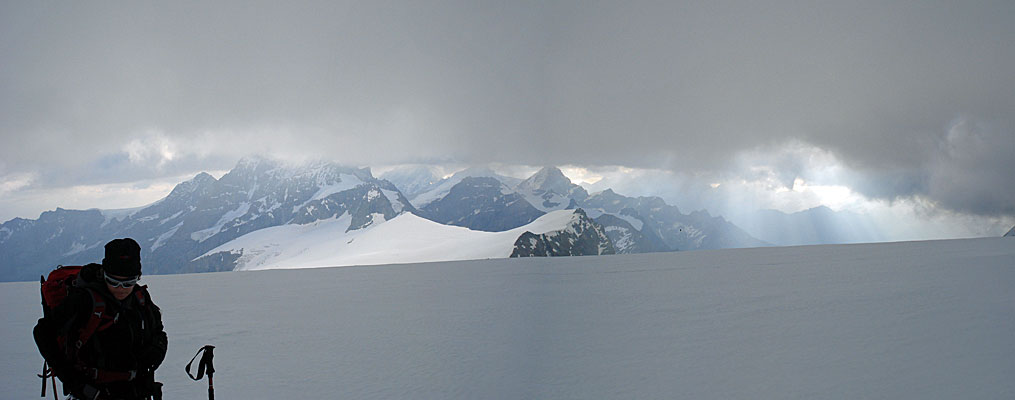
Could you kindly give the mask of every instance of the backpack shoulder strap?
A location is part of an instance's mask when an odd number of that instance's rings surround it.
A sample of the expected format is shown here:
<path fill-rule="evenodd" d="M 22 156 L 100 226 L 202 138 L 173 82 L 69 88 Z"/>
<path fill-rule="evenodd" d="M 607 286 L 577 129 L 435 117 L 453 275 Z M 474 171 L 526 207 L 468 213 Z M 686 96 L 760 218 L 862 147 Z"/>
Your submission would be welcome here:
<path fill-rule="evenodd" d="M 103 317 L 105 316 L 106 306 L 105 299 L 100 295 L 90 288 L 83 288 L 90 294 L 92 301 L 92 309 L 89 315 L 88 319 L 78 332 L 77 340 L 74 344 L 76 350 L 80 350 L 85 343 L 87 343 L 93 334 L 102 328 L 108 327 L 111 322 L 105 326 L 101 326 Z"/>

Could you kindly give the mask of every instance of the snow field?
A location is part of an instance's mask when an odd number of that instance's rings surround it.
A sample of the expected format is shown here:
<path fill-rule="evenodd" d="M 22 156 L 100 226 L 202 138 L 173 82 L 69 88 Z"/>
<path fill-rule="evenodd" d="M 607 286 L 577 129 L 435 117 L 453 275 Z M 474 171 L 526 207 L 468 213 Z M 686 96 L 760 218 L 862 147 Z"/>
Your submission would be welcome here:
<path fill-rule="evenodd" d="M 261 271 L 143 277 L 165 316 L 171 349 L 157 377 L 166 384 L 166 399 L 206 399 L 206 382 L 191 382 L 182 369 L 201 345 L 216 344 L 216 393 L 219 398 L 421 398 L 548 399 L 629 398 L 986 399 L 1015 398 L 1015 239 L 988 238 L 967 240 L 747 249 L 589 257 L 512 259 L 359 267 Z M 33 398 L 39 393 L 38 369 L 42 366 L 30 330 L 41 313 L 37 283 L 0 283 L 3 312 L 0 399 Z"/>
<path fill-rule="evenodd" d="M 252 232 L 209 251 L 206 255 L 227 251 L 243 254 L 238 262 L 238 270 L 284 269 L 332 266 L 368 265 L 504 258 L 510 257 L 515 240 L 526 231 L 541 234 L 566 228 L 574 217 L 572 210 L 560 210 L 546 214 L 525 226 L 502 232 L 473 231 L 467 228 L 440 224 L 422 218 L 410 213 L 404 213 L 388 221 L 383 221 L 383 216 L 375 215 L 375 223 L 363 229 L 348 231 L 352 217 L 347 213 L 337 218 L 318 221 L 303 225 L 285 225 L 267 228 Z"/>

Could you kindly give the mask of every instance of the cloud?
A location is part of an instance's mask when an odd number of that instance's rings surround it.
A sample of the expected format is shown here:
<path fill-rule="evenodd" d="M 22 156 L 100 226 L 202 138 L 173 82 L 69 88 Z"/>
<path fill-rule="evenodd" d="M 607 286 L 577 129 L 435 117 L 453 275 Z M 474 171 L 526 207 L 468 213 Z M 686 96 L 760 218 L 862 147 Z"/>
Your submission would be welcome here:
<path fill-rule="evenodd" d="M 939 201 L 948 209 L 984 215 L 996 213 L 1015 215 L 1015 137 L 1015 127 L 1009 126 L 1001 128 L 984 122 L 963 117 L 954 121 L 943 143 L 942 156 L 931 166 L 932 173 L 927 190 L 928 196 Z"/>
<path fill-rule="evenodd" d="M 16 173 L 0 177 L 0 196 L 6 195 L 8 193 L 14 192 L 30 185 L 36 178 L 35 174 L 23 173 Z"/>
<path fill-rule="evenodd" d="M 127 155 L 130 163 L 143 165 L 154 164 L 156 168 L 160 168 L 168 162 L 172 161 L 177 152 L 175 143 L 161 132 L 150 132 L 145 134 L 140 138 L 136 138 L 132 140 L 124 146 L 123 150 Z"/>
<path fill-rule="evenodd" d="M 1012 155 L 1015 148 L 1015 126 L 966 116 L 956 118 L 941 130 L 942 134 L 923 149 L 915 145 L 906 151 L 913 152 L 922 151 L 926 153 L 918 163 L 879 169 L 860 166 L 848 182 L 859 191 L 871 197 L 893 200 L 903 198 L 921 197 L 946 210 L 982 215 L 1000 215 L 1015 216 L 1015 173 L 1015 159 Z"/>
<path fill-rule="evenodd" d="M 974 1 L 949 6 L 930 2 L 662 2 L 515 2 L 491 4 L 468 2 L 218 2 L 203 4 L 3 3 L 0 7 L 0 46 L 6 54 L 0 72 L 0 174 L 37 174 L 32 186 L 49 187 L 126 182 L 228 168 L 245 154 L 271 154 L 290 160 L 325 158 L 352 165 L 441 164 L 569 165 L 584 168 L 619 166 L 671 172 L 677 179 L 673 190 L 731 190 L 723 177 L 736 175 L 769 189 L 790 188 L 799 176 L 808 185 L 844 186 L 871 198 L 893 200 L 921 197 L 944 209 L 983 215 L 1012 215 L 1014 206 L 1011 109 L 1015 109 L 1015 50 L 1007 38 L 1015 37 L 1015 2 Z M 821 172 L 805 157 L 833 157 L 843 170 Z M 794 142 L 821 150 L 793 151 Z M 705 204 L 708 194 L 687 204 Z"/>
<path fill-rule="evenodd" d="M 41 212 L 58 208 L 73 209 L 90 209 L 94 208 L 109 209 L 132 208 L 150 204 L 165 197 L 176 184 L 193 177 L 194 176 L 170 176 L 152 180 L 119 183 L 86 185 L 76 185 L 61 187 L 37 187 L 30 184 L 18 187 L 9 191 L 4 190 L 9 181 L 0 181 L 0 201 L 4 206 L 0 211 L 0 224 L 16 217 L 37 219 Z"/>

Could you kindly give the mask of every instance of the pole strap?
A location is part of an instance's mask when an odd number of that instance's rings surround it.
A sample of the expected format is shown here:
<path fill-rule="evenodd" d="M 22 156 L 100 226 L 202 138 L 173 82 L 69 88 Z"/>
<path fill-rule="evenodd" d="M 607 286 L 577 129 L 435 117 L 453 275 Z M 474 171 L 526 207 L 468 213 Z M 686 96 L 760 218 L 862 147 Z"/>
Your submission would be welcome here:
<path fill-rule="evenodd" d="M 211 345 L 207 345 L 198 350 L 198 351 L 192 359 L 186 366 L 186 372 L 191 379 L 198 381 L 203 378 L 204 374 L 207 372 L 210 381 L 212 376 L 215 371 L 213 364 L 213 350 L 215 347 Z M 193 361 L 196 359 L 198 355 L 202 355 L 198 365 L 197 375 L 196 377 L 190 372 Z"/>

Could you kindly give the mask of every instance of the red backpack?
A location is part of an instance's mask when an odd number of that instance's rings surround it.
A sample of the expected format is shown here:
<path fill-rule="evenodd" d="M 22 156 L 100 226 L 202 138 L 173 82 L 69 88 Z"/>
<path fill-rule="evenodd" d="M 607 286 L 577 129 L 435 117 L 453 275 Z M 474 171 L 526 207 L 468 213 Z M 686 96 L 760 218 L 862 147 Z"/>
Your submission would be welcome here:
<path fill-rule="evenodd" d="M 68 296 L 79 276 L 84 266 L 61 266 L 51 271 L 49 276 L 41 280 L 41 290 L 44 318 L 49 318 L 52 310 L 61 305 Z M 95 333 L 111 326 L 115 321 L 115 317 L 105 313 L 106 307 L 104 298 L 93 290 L 86 288 L 81 288 L 88 291 L 92 299 L 92 309 L 87 322 L 77 331 L 77 339 L 74 344 L 75 352 L 81 348 L 90 338 Z M 140 286 L 142 290 L 135 290 L 134 294 L 142 307 L 145 305 L 144 286 Z M 63 332 L 58 338 L 58 345 L 66 350 L 67 332 Z M 94 268 L 99 268 L 96 264 Z"/>

